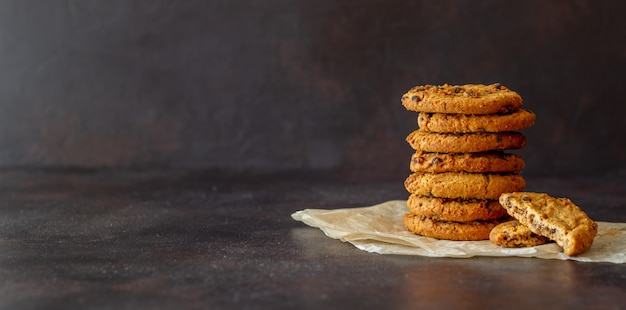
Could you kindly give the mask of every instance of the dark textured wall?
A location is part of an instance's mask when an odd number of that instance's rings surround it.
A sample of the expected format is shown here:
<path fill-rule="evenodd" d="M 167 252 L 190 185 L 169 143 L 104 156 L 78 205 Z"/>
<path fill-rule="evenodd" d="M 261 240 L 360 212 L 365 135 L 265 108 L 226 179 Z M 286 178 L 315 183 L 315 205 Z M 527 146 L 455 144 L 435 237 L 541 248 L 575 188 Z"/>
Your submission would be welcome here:
<path fill-rule="evenodd" d="M 416 126 L 416 114 L 404 110 L 399 101 L 402 94 L 416 84 L 501 82 L 524 96 L 526 108 L 537 112 L 537 125 L 525 131 L 529 146 L 519 152 L 527 161 L 526 173 L 549 174 L 625 171 L 626 167 L 624 82 L 626 78 L 626 1 L 316 1 L 253 1 L 114 1 L 0 0 L 0 167 L 153 167 L 220 168 L 259 171 L 302 169 L 342 169 L 400 175 L 407 173 L 411 150 L 403 139 Z"/>

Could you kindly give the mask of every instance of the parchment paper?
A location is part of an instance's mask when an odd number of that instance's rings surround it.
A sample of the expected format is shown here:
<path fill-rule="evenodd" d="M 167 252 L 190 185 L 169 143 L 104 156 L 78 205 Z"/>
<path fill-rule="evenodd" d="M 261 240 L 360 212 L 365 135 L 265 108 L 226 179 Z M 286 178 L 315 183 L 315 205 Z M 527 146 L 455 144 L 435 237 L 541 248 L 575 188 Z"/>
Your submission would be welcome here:
<path fill-rule="evenodd" d="M 394 200 L 368 207 L 337 209 L 333 210 L 309 209 L 298 211 L 292 214 L 292 218 L 313 227 L 321 229 L 327 236 L 352 244 L 362 250 L 383 254 L 416 255 L 434 257 L 446 257 L 467 258 L 475 256 L 507 256 L 532 257 L 548 259 L 575 260 L 585 262 L 599 262 L 626 263 L 626 223 L 597 222 L 599 226 L 599 230 L 592 246 L 586 253 L 571 257 L 564 254 L 561 247 L 554 243 L 526 248 L 504 248 L 496 245 L 487 240 L 483 241 L 454 241 L 442 240 L 416 235 L 406 230 L 402 223 L 402 217 L 408 210 L 405 200 Z"/>

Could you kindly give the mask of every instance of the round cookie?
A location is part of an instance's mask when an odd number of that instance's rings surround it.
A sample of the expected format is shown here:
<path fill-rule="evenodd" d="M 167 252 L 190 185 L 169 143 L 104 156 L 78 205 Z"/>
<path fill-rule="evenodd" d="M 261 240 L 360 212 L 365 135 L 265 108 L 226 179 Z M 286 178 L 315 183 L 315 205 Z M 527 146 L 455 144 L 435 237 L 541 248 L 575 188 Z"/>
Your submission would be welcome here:
<path fill-rule="evenodd" d="M 527 226 L 523 225 L 517 220 L 512 220 L 500 224 L 494 227 L 490 233 L 489 240 L 493 243 L 500 246 L 509 248 L 530 247 L 544 244 L 550 242 L 550 239 L 533 233 Z"/>
<path fill-rule="evenodd" d="M 536 116 L 533 112 L 523 109 L 511 113 L 505 114 L 470 115 L 464 114 L 419 113 L 418 120 L 418 125 L 421 129 L 434 132 L 455 133 L 482 132 L 503 132 L 520 130 L 534 125 Z"/>
<path fill-rule="evenodd" d="M 510 154 L 498 151 L 479 153 L 440 153 L 417 151 L 412 156 L 410 163 L 410 170 L 414 172 L 429 172 L 433 173 L 450 172 L 457 172 L 461 171 L 478 173 L 487 172 L 519 172 L 523 170 L 525 164 L 522 158 L 515 154 Z"/>
<path fill-rule="evenodd" d="M 483 152 L 495 150 L 520 149 L 526 146 L 526 137 L 520 133 L 516 132 L 482 133 L 466 133 L 462 134 L 442 133 L 435 133 L 419 129 L 413 132 L 407 136 L 406 140 L 414 150 L 430 152 L 455 153 L 466 153 Z"/>
<path fill-rule="evenodd" d="M 525 179 L 519 174 L 468 173 L 462 172 L 445 172 L 443 173 L 413 173 L 406 178 L 404 184 L 408 192 L 416 195 L 438 197 L 443 198 L 488 199 L 495 200 L 500 198 L 501 194 L 506 193 L 522 191 L 525 187 Z"/>
<path fill-rule="evenodd" d="M 506 113 L 520 109 L 523 101 L 520 95 L 497 83 L 489 85 L 476 84 L 458 85 L 449 85 L 447 84 L 439 86 L 432 85 L 416 86 L 403 95 L 401 101 L 403 105 L 407 110 L 419 112 L 438 113 L 473 114 L 483 114 Z"/>
<path fill-rule="evenodd" d="M 474 221 L 464 222 L 440 221 L 419 215 L 408 213 L 403 216 L 403 225 L 410 231 L 419 235 L 445 240 L 468 241 L 488 240 L 490 231 L 497 225 L 506 220 Z"/>
<path fill-rule="evenodd" d="M 498 219 L 507 215 L 506 210 L 501 206 L 497 200 L 467 199 L 453 199 L 429 197 L 412 194 L 407 201 L 407 205 L 411 213 L 428 217 L 434 219 L 446 221 L 457 221 L 462 222 L 480 220 L 487 220 Z"/>

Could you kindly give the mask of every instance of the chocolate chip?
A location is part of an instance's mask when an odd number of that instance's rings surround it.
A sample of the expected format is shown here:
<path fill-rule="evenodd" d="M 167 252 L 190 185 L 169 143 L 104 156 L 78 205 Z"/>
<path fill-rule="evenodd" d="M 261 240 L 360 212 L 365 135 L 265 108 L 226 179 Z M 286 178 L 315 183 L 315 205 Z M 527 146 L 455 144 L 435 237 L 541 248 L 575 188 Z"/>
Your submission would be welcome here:
<path fill-rule="evenodd" d="M 454 93 L 458 93 L 462 91 L 462 88 L 460 87 L 455 87 L 454 89 Z"/>
<path fill-rule="evenodd" d="M 502 107 L 500 111 L 502 114 L 506 114 L 511 112 L 515 110 L 514 107 L 510 106 L 505 106 L 503 107 Z"/>
<path fill-rule="evenodd" d="M 533 200 L 528 196 L 524 196 L 523 195 L 522 200 L 527 202 L 531 202 Z"/>
<path fill-rule="evenodd" d="M 501 83 L 496 83 L 492 85 L 497 89 L 501 89 L 502 86 Z"/>
<path fill-rule="evenodd" d="M 422 164 L 424 160 L 424 158 L 422 157 L 414 157 L 413 159 L 413 163 L 416 164 Z"/>
<path fill-rule="evenodd" d="M 413 101 L 420 101 L 421 100 L 418 96 L 414 96 L 410 99 Z"/>
<path fill-rule="evenodd" d="M 443 161 L 440 158 L 436 157 L 431 160 L 431 164 L 432 166 L 436 166 L 439 163 Z"/>

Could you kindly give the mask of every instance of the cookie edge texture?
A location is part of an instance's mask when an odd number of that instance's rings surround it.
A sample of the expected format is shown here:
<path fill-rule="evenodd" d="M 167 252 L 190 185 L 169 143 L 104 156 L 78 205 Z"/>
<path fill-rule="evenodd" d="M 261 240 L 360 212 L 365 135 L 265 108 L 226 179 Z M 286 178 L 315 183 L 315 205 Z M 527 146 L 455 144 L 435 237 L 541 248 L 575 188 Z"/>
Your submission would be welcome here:
<path fill-rule="evenodd" d="M 495 132 L 518 131 L 533 126 L 537 117 L 533 111 L 522 109 L 511 113 L 505 114 L 489 114 L 479 115 L 457 114 L 432 113 L 420 112 L 417 121 L 419 128 L 432 132 L 449 133 L 491 132 Z"/>
<path fill-rule="evenodd" d="M 525 163 L 520 155 L 498 151 L 471 153 L 447 153 L 433 152 L 417 151 L 412 154 L 409 167 L 412 172 L 429 172 L 433 173 L 450 172 L 461 172 L 484 173 L 490 172 L 495 173 L 509 173 L 520 172 L 525 168 Z"/>
<path fill-rule="evenodd" d="M 418 235 L 444 240 L 463 241 L 475 241 L 488 240 L 490 231 L 497 225 L 506 220 L 474 221 L 462 222 L 440 221 L 430 218 L 410 213 L 406 213 L 403 217 L 403 224 L 406 229 Z"/>
<path fill-rule="evenodd" d="M 501 218 L 507 215 L 506 211 L 497 200 L 473 199 L 451 199 L 432 197 L 428 197 L 412 194 L 407 198 L 407 205 L 411 214 L 422 215 L 433 219 L 445 221 L 458 221 L 460 222 L 482 220 L 492 220 Z"/>
<path fill-rule="evenodd" d="M 445 153 L 474 153 L 492 151 L 501 151 L 525 148 L 527 141 L 526 137 L 520 132 L 475 133 L 464 133 L 460 134 L 452 133 L 435 133 L 419 129 L 412 132 L 406 137 L 406 141 L 414 150 L 419 151 Z"/>
<path fill-rule="evenodd" d="M 522 191 L 526 185 L 525 179 L 518 173 L 507 174 L 485 173 L 446 172 L 442 173 L 411 173 L 405 180 L 404 184 L 406 189 L 409 193 L 432 197 L 447 198 L 464 198 L 491 199 L 496 200 L 500 198 L 503 193 L 515 192 Z"/>

